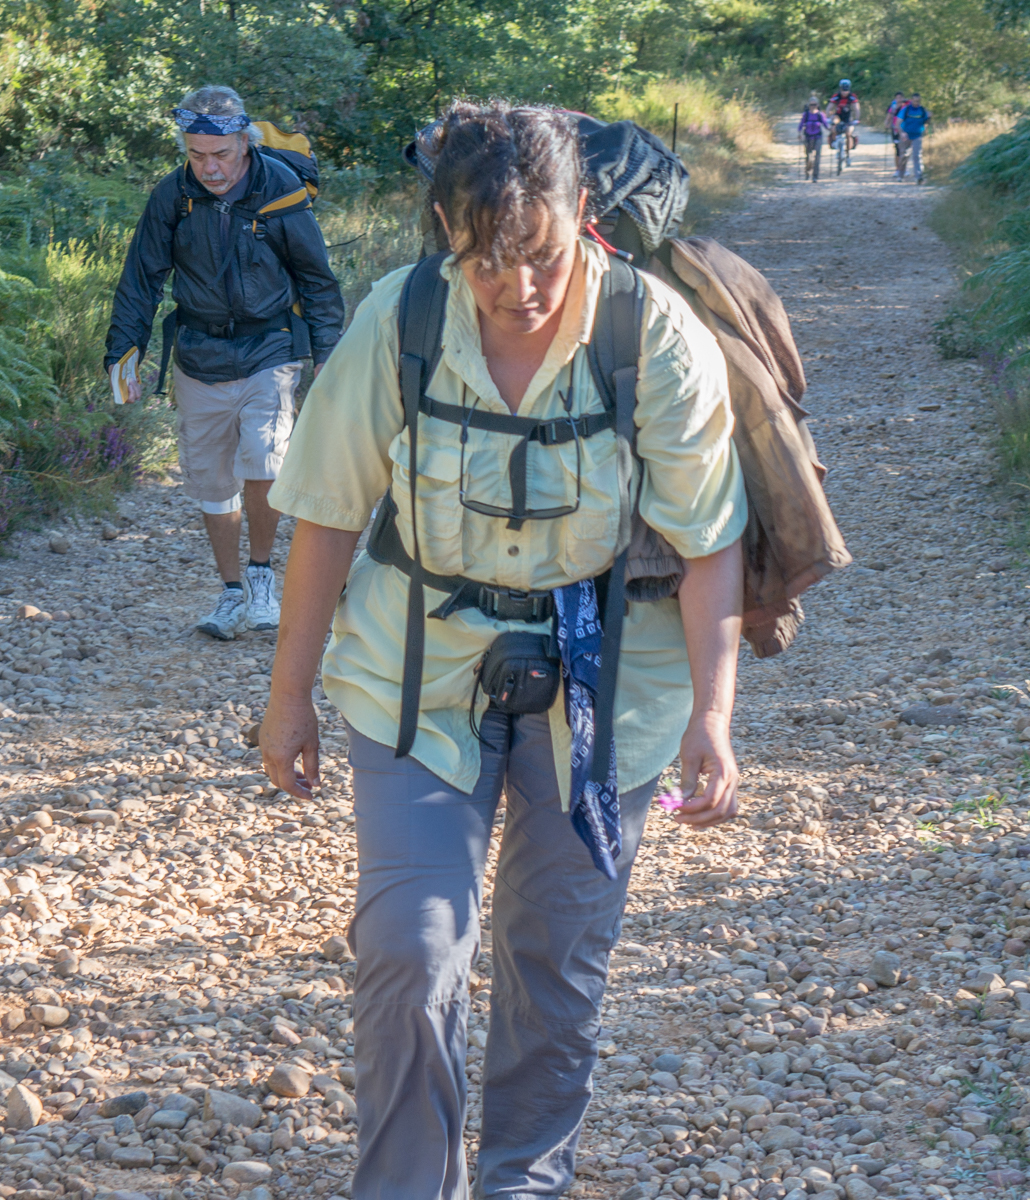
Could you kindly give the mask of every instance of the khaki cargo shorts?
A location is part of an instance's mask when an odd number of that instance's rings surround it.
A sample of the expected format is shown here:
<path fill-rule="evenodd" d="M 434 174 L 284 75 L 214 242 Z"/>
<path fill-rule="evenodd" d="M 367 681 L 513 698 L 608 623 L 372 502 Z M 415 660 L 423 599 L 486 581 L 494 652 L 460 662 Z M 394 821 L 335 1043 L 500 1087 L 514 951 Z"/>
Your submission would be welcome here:
<path fill-rule="evenodd" d="M 243 379 L 211 384 L 197 381 L 174 366 L 174 392 L 177 416 L 179 462 L 184 476 L 184 492 L 200 502 L 224 502 L 235 498 L 246 480 L 275 480 L 278 476 L 292 431 L 294 418 L 294 395 L 301 375 L 301 364 L 295 362 L 269 368 Z"/>

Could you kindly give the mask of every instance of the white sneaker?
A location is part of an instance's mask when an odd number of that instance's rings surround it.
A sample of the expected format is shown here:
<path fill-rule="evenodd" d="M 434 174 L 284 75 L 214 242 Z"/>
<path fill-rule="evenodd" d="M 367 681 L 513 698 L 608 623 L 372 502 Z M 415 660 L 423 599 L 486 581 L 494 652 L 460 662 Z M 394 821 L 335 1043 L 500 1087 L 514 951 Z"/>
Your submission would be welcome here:
<path fill-rule="evenodd" d="M 233 640 L 238 632 L 246 628 L 247 607 L 245 594 L 242 589 L 225 587 L 220 595 L 212 612 L 198 623 L 196 628 L 200 631 L 220 640 Z"/>
<path fill-rule="evenodd" d="M 247 594 L 246 609 L 246 628 L 253 630 L 274 630 L 278 628 L 280 616 L 280 606 L 276 596 L 276 584 L 274 572 L 271 568 L 251 565 L 246 569 L 245 588 Z"/>

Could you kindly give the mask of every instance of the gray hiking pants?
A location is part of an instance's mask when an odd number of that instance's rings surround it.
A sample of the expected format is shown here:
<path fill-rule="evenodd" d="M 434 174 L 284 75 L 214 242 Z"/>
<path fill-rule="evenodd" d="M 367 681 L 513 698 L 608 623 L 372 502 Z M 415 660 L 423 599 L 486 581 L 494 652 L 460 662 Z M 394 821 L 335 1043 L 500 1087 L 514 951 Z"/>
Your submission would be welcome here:
<path fill-rule="evenodd" d="M 546 714 L 507 717 L 490 709 L 483 719 L 482 773 L 471 796 L 454 789 L 409 756 L 398 761 L 391 749 L 349 729 L 359 858 L 358 895 L 350 938 L 357 960 L 354 1005 L 354 1053 L 360 1153 L 352 1190 L 353 1200 L 466 1200 L 469 1189 L 462 1134 L 466 1107 L 466 1031 L 469 971 L 479 952 L 482 883 L 492 824 L 502 787 L 508 798 L 491 913 L 493 970 L 490 1024 L 482 1071 L 483 1109 L 475 1188 L 476 1198 L 501 1196 L 514 1200 L 560 1195 L 573 1180 L 576 1143 L 589 1099 L 609 953 L 618 936 L 631 866 L 640 841 L 655 781 L 621 796 L 623 847 L 618 881 L 611 882 L 597 870 L 561 807 Z"/>
<path fill-rule="evenodd" d="M 899 176 L 904 179 L 909 155 L 911 155 L 912 173 L 917 180 L 922 178 L 923 170 L 921 157 L 923 144 L 923 136 L 912 138 L 902 134 L 902 150 L 899 162 Z"/>
<path fill-rule="evenodd" d="M 821 152 L 823 141 L 821 133 L 813 137 L 805 136 L 805 162 L 806 176 L 810 174 L 813 182 L 818 181 L 820 172 Z"/>

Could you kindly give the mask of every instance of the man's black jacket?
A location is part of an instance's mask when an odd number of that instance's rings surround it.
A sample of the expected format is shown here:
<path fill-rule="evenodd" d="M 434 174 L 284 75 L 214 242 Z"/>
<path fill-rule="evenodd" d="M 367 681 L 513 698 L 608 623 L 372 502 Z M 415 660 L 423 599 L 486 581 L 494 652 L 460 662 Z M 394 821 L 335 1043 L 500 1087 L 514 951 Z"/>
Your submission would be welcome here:
<path fill-rule="evenodd" d="M 213 326 L 270 320 L 288 311 L 299 300 L 310 335 L 310 351 L 316 365 L 326 361 L 343 331 L 344 307 L 339 285 L 329 266 L 324 237 L 310 208 L 256 223 L 235 215 L 230 226 L 231 259 L 220 279 L 218 275 L 224 261 L 221 215 L 209 202 L 212 196 L 195 178 L 190 166 L 172 171 L 155 187 L 135 231 L 115 296 L 104 365 L 109 367 L 135 345 L 143 357 L 168 273 L 174 268 L 173 297 L 181 313 Z M 263 369 L 296 360 L 294 336 L 278 329 L 245 337 L 223 338 L 179 325 L 174 359 L 185 374 L 202 382 L 213 383 L 248 377 Z M 249 193 L 234 208 L 251 212 L 303 188 L 297 176 L 279 161 L 252 150 Z M 187 215 L 181 215 L 183 195 L 196 201 Z M 270 243 L 274 243 L 290 266 L 288 271 Z"/>

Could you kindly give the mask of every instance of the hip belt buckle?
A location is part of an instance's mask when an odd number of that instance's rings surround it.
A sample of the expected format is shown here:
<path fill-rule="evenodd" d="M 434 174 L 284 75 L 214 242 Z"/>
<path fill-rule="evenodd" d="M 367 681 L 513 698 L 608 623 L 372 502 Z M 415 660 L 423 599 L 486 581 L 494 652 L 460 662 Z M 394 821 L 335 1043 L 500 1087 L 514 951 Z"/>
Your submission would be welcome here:
<path fill-rule="evenodd" d="M 523 620 L 529 622 L 547 620 L 550 594 L 531 595 L 527 592 L 511 589 L 495 589 L 484 585 L 480 590 L 479 608 L 486 616 L 504 620 Z"/>

